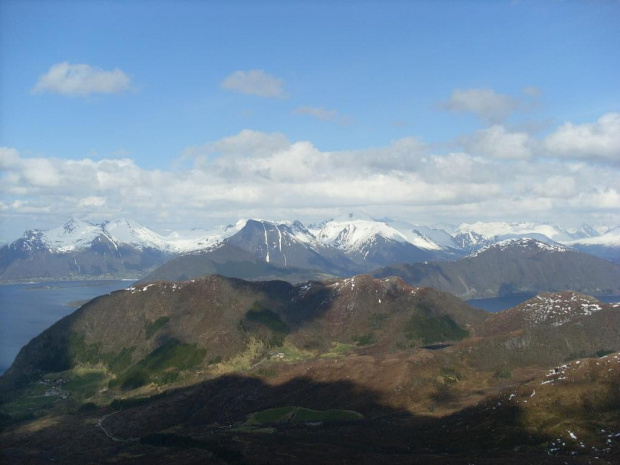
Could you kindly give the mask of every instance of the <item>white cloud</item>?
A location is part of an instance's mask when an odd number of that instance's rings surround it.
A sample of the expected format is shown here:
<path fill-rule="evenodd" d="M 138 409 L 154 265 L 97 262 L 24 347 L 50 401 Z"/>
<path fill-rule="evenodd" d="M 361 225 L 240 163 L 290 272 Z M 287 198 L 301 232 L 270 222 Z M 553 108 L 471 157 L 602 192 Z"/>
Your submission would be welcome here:
<path fill-rule="evenodd" d="M 475 114 L 488 123 L 499 123 L 504 121 L 518 108 L 520 104 L 519 100 L 504 94 L 497 93 L 493 90 L 488 88 L 477 88 L 479 89 L 454 90 L 450 98 L 446 101 L 440 102 L 439 107 L 455 113 L 471 113 Z"/>
<path fill-rule="evenodd" d="M 71 64 L 66 62 L 53 65 L 46 74 L 41 76 L 32 90 L 33 94 L 48 92 L 71 96 L 87 96 L 93 94 L 115 94 L 124 92 L 131 89 L 131 81 L 130 77 L 118 68 L 111 71 L 106 71 L 102 69 L 85 64 Z"/>
<path fill-rule="evenodd" d="M 533 186 L 531 186 L 533 193 L 542 198 L 571 198 L 577 191 L 577 181 L 574 177 L 565 175 L 563 176 L 552 176 L 539 182 Z"/>
<path fill-rule="evenodd" d="M 20 162 L 19 152 L 15 149 L 12 148 L 0 147 L 0 169 L 4 170 L 12 168 Z"/>
<path fill-rule="evenodd" d="M 244 129 L 235 135 L 228 137 L 196 147 L 190 147 L 184 150 L 183 154 L 186 156 L 205 155 L 249 156 L 258 157 L 268 156 L 276 152 L 289 147 L 291 142 L 281 133 L 265 133 L 248 129 Z"/>
<path fill-rule="evenodd" d="M 620 113 L 609 113 L 602 116 L 594 123 L 588 123 L 577 125 L 567 122 L 547 137 L 544 143 L 549 155 L 559 157 L 588 158 L 620 162 Z"/>
<path fill-rule="evenodd" d="M 530 138 L 527 133 L 521 132 L 509 132 L 503 126 L 495 125 L 488 128 L 477 131 L 472 135 L 461 138 L 459 141 L 466 151 L 470 153 L 494 158 L 519 159 L 530 158 L 533 154 L 530 147 L 531 143 Z"/>
<path fill-rule="evenodd" d="M 202 226 L 216 218 L 228 221 L 242 215 L 269 218 L 285 217 L 294 218 L 323 211 L 327 216 L 339 208 L 363 207 L 376 216 L 406 217 L 416 222 L 507 220 L 583 221 L 603 217 L 620 223 L 619 173 L 617 166 L 538 157 L 538 145 L 532 145 L 532 157 L 505 159 L 468 152 L 437 154 L 427 145 L 415 138 L 398 139 L 387 146 L 363 150 L 321 151 L 309 141 L 290 142 L 284 135 L 245 130 L 233 136 L 210 142 L 185 152 L 196 161 L 189 167 L 178 166 L 171 170 L 151 170 L 140 167 L 132 160 L 115 158 L 70 160 L 54 158 L 27 158 L 10 148 L 0 149 L 0 162 L 3 168 L 0 189 L 3 205 L 3 224 L 25 223 L 24 217 L 37 214 L 55 218 L 56 225 L 69 215 L 94 216 L 96 220 L 126 215 L 154 228 L 161 222 L 176 228 Z M 502 138 L 510 140 L 510 133 L 495 129 Z"/>
<path fill-rule="evenodd" d="M 262 70 L 251 70 L 247 71 L 236 71 L 225 78 L 220 87 L 228 90 L 246 94 L 269 98 L 284 98 L 287 96 L 284 89 L 285 81 L 272 75 L 267 74 Z"/>
<path fill-rule="evenodd" d="M 105 198 L 101 197 L 94 196 L 90 196 L 80 200 L 78 204 L 78 207 L 100 207 L 104 206 L 106 202 Z"/>
<path fill-rule="evenodd" d="M 21 173 L 25 180 L 31 185 L 35 187 L 55 187 L 59 185 L 61 181 L 61 178 L 56 168 L 50 160 L 41 158 L 36 159 L 27 159 L 22 162 L 22 169 Z"/>

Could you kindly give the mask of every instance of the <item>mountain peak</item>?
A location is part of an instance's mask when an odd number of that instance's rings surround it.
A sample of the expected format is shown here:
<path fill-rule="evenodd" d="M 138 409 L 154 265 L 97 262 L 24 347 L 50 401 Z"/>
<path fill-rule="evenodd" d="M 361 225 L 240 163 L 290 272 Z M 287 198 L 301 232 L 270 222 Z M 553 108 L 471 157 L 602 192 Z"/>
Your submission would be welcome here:
<path fill-rule="evenodd" d="M 507 239 L 486 246 L 468 256 L 469 259 L 491 251 L 504 251 L 512 249 L 536 249 L 540 251 L 553 252 L 567 252 L 572 250 L 572 249 L 551 241 L 545 242 L 535 239 L 527 237 L 521 237 L 519 238 Z"/>
<path fill-rule="evenodd" d="M 65 221 L 62 227 L 67 233 L 71 233 L 76 230 L 82 228 L 86 227 L 93 226 L 92 224 L 72 216 Z"/>

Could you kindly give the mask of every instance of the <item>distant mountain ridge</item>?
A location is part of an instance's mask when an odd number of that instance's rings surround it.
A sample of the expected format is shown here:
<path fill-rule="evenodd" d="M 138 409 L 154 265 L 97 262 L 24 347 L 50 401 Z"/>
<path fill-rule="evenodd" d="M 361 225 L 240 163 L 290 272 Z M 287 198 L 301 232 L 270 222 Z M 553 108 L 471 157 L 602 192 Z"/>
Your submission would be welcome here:
<path fill-rule="evenodd" d="M 429 287 L 448 292 L 465 299 L 482 298 L 544 292 L 557 292 L 569 289 L 584 293 L 598 295 L 620 295 L 620 266 L 590 255 L 556 244 L 546 244 L 533 239 L 511 239 L 487 246 L 456 262 L 434 262 L 411 264 L 401 263 L 379 269 L 371 274 L 376 277 L 399 276 L 410 285 Z"/>
<path fill-rule="evenodd" d="M 387 218 L 376 220 L 363 213 L 354 212 L 307 227 L 298 221 L 240 220 L 233 224 L 214 228 L 172 232 L 162 235 L 131 220 L 121 219 L 95 224 L 71 218 L 63 226 L 47 231 L 29 230 L 19 239 L 0 248 L 0 282 L 39 279 L 141 278 L 171 258 L 193 254 L 204 258 L 207 253 L 226 244 L 243 250 L 251 255 L 247 260 L 270 265 L 275 273 L 242 276 L 247 278 L 284 277 L 291 274 L 289 269 L 309 270 L 328 276 L 348 276 L 399 263 L 418 263 L 428 261 L 447 261 L 459 259 L 493 244 L 509 239 L 530 238 L 554 246 L 564 245 L 616 262 L 620 262 L 620 235 L 618 228 L 592 228 L 588 226 L 573 230 L 535 223 L 484 223 L 464 224 L 452 230 L 418 225 Z M 298 279 L 306 279 L 312 274 L 300 273 Z M 226 261 L 223 249 L 217 260 Z"/>

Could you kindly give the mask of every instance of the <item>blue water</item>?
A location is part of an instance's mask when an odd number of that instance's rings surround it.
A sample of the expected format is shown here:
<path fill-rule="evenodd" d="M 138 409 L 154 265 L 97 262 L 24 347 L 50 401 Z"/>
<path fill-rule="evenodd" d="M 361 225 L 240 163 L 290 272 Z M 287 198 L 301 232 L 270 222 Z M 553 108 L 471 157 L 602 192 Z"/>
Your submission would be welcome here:
<path fill-rule="evenodd" d="M 68 306 L 71 302 L 89 300 L 100 295 L 131 286 L 132 281 L 76 281 L 72 282 L 52 282 L 29 284 L 0 285 L 0 374 L 7 370 L 21 348 L 25 345 L 34 337 L 63 317 L 75 311 L 78 305 Z"/>
<path fill-rule="evenodd" d="M 466 301 L 470 306 L 494 313 L 508 309 L 518 305 L 535 296 L 537 294 L 521 294 L 523 295 L 504 297 L 481 299 L 474 299 Z M 620 296 L 597 296 L 597 299 L 603 302 L 610 303 L 620 302 Z"/>
<path fill-rule="evenodd" d="M 466 302 L 472 307 L 495 313 L 516 306 L 525 301 L 535 296 L 537 294 L 520 294 L 522 295 L 515 296 L 492 298 L 467 300 Z"/>

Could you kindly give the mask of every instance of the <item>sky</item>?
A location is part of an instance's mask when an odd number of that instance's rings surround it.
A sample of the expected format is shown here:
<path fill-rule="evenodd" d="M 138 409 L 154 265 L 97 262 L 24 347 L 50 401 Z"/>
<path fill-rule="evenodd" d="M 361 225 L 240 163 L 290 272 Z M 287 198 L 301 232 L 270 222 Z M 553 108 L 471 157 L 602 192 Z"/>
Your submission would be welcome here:
<path fill-rule="evenodd" d="M 424 225 L 484 221 L 539 221 L 567 226 L 620 224 L 620 2 L 614 0 L 458 1 L 115 1 L 0 1 L 0 241 L 11 241 L 30 228 L 48 229 L 60 225 L 70 216 L 94 222 L 126 217 L 159 231 L 213 226 L 242 218 L 321 220 L 349 210 L 362 209 L 376 217 L 393 217 Z"/>

